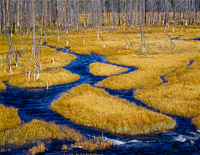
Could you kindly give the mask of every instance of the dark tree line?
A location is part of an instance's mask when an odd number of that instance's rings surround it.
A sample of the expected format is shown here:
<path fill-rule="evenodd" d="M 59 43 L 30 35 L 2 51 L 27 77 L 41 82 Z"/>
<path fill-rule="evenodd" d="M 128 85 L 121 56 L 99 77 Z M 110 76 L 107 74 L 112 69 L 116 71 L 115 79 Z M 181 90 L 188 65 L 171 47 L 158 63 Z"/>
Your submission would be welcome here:
<path fill-rule="evenodd" d="M 28 31 L 33 28 L 33 23 L 35 19 L 36 24 L 40 24 L 48 26 L 62 26 L 64 30 L 67 27 L 79 28 L 81 26 L 87 27 L 85 26 L 99 27 L 106 26 L 113 27 L 121 25 L 121 26 L 148 25 L 163 25 L 176 24 L 183 25 L 200 24 L 200 0 L 0 0 L 0 28 L 2 33 L 6 28 L 14 32 L 19 32 L 22 28 Z"/>

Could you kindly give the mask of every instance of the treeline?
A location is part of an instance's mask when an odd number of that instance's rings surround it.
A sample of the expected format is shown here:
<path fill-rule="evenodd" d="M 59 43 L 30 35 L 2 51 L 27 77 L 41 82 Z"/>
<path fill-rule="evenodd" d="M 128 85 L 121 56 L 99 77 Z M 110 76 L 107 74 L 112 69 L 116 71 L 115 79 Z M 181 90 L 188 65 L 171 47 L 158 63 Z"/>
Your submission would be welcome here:
<path fill-rule="evenodd" d="M 16 32 L 25 28 L 28 30 L 31 29 L 34 21 L 38 24 L 49 26 L 54 26 L 52 25 L 61 26 L 64 28 L 69 27 L 73 27 L 78 29 L 80 26 L 89 27 L 99 27 L 106 26 L 113 27 L 121 25 L 126 25 L 130 26 L 139 25 L 165 25 L 174 24 L 183 25 L 200 24 L 200 0 L 0 0 L 0 26 L 1 32 L 8 28 Z"/>

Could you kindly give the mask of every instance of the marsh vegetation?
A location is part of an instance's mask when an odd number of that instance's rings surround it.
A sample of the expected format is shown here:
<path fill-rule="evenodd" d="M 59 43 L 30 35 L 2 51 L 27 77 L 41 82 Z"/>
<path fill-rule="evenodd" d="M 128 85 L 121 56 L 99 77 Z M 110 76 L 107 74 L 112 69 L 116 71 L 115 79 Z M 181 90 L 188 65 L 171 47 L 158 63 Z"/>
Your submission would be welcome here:
<path fill-rule="evenodd" d="M 196 0 L 117 0 L 98 0 L 94 1 L 80 0 L 28 0 L 0 0 L 0 6 L 1 10 L 0 15 L 0 151 L 5 153 L 18 151 L 22 153 L 36 154 L 45 153 L 78 153 L 104 153 L 109 154 L 121 150 L 123 154 L 131 153 L 139 148 L 147 146 L 146 153 L 150 147 L 159 154 L 171 150 L 178 152 L 185 153 L 183 148 L 192 150 L 187 151 L 192 154 L 199 145 L 200 136 L 197 132 L 200 127 L 200 100 L 199 96 L 200 92 L 200 46 L 199 42 L 200 26 L 200 2 Z M 123 145 L 122 149 L 116 145 Z"/>

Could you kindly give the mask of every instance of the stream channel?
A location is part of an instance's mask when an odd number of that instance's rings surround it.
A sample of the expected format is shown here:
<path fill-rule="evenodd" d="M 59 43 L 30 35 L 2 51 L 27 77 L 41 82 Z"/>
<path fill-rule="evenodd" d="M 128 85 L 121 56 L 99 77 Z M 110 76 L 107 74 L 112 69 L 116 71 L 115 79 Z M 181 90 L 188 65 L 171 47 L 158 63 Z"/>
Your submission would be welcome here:
<path fill-rule="evenodd" d="M 67 92 L 74 87 L 83 84 L 89 84 L 93 86 L 107 77 L 101 77 L 93 76 L 89 71 L 89 66 L 91 63 L 100 62 L 109 64 L 107 61 L 106 57 L 91 53 L 90 55 L 87 55 L 72 53 L 69 48 L 56 50 L 59 52 L 65 52 L 73 54 L 77 56 L 77 59 L 73 61 L 68 65 L 62 68 L 64 68 L 74 73 L 79 74 L 80 78 L 78 81 L 68 84 L 60 85 L 49 87 L 48 91 L 46 88 L 42 89 L 22 89 L 14 87 L 10 87 L 7 83 L 7 90 L 0 92 L 0 102 L 7 106 L 12 106 L 18 109 L 19 116 L 23 123 L 29 122 L 33 119 L 38 119 L 43 120 L 49 122 L 54 122 L 60 125 L 66 125 L 74 129 L 79 130 L 82 134 L 92 138 L 94 136 L 104 136 L 105 140 L 111 140 L 115 145 L 108 150 L 101 152 L 94 152 L 100 154 L 191 154 L 200 154 L 200 134 L 196 131 L 195 127 L 191 123 L 191 119 L 184 118 L 175 116 L 169 116 L 176 120 L 177 124 L 176 129 L 169 131 L 156 133 L 148 135 L 136 136 L 124 136 L 114 135 L 110 133 L 76 124 L 62 117 L 61 115 L 57 114 L 50 109 L 51 102 L 59 98 L 62 93 Z M 134 98 L 134 89 L 126 90 L 116 90 L 104 89 L 111 94 L 125 99 L 138 105 L 154 111 L 157 111 L 139 101 Z M 80 154 L 89 153 L 77 148 L 73 150 L 65 151 L 60 151 L 61 146 L 65 142 L 54 140 L 48 145 L 48 150 L 45 154 Z M 4 152 L 3 154 L 27 154 L 27 147 L 25 146 L 23 147 L 13 149 L 9 152 Z M 125 74 L 136 70 L 138 69 L 133 67 L 121 66 L 129 69 Z M 164 75 L 161 79 L 163 80 L 163 84 L 166 83 Z M 188 66 L 192 64 L 192 59 Z M 48 47 L 55 48 L 50 46 Z M 42 45 L 46 45 L 45 43 Z"/>

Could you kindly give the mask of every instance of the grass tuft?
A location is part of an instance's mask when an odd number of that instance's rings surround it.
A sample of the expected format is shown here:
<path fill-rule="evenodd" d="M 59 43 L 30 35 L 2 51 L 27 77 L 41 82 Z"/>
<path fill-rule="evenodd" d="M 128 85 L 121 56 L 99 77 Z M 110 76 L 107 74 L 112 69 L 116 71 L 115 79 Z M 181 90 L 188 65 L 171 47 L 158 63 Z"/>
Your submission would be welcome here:
<path fill-rule="evenodd" d="M 5 84 L 0 82 L 0 91 L 3 90 L 7 89 L 6 88 L 6 85 Z"/>
<path fill-rule="evenodd" d="M 41 144 L 37 146 L 35 146 L 30 149 L 29 148 L 29 153 L 32 155 L 40 154 L 45 152 L 45 146 L 43 142 L 42 144 Z"/>
<path fill-rule="evenodd" d="M 7 107 L 1 104 L 0 105 L 0 132 L 2 132 L 9 129 L 15 128 L 20 125 L 21 122 L 16 109 L 15 109 L 11 107 Z"/>

